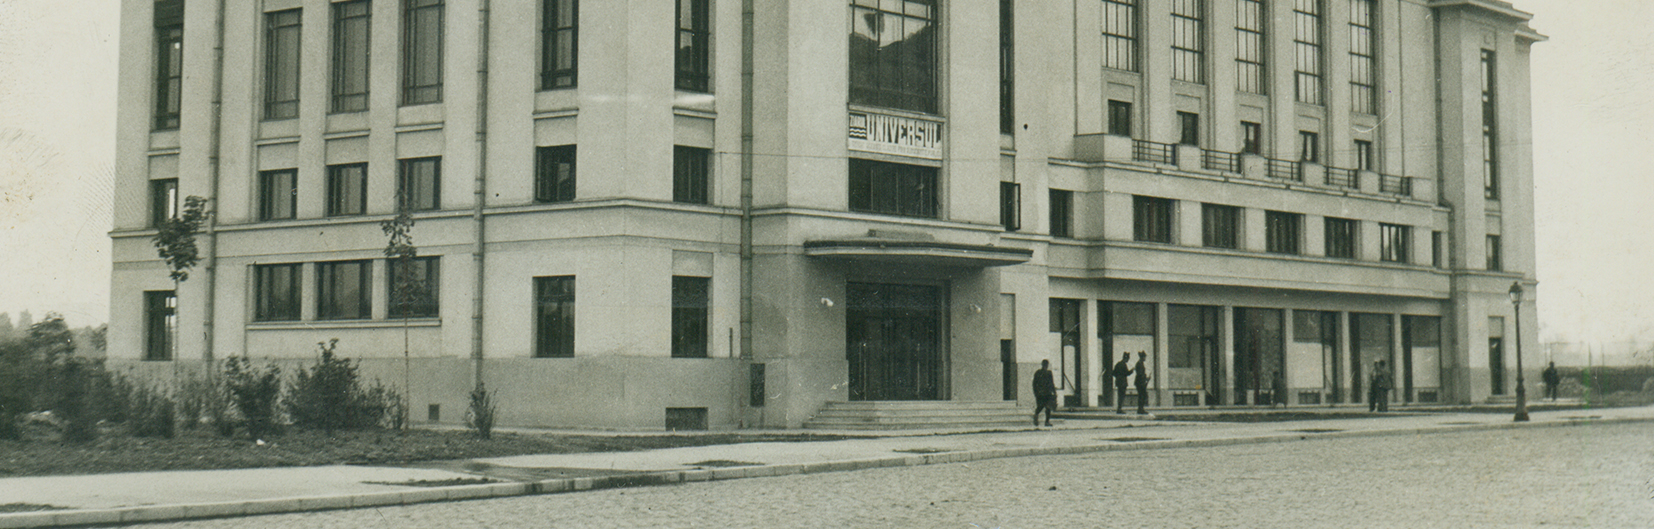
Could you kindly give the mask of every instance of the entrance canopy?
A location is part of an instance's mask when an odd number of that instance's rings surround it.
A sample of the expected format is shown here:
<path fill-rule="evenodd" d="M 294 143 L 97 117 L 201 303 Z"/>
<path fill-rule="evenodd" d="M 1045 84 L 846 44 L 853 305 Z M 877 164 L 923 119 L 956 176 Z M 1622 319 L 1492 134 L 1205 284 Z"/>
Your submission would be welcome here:
<path fill-rule="evenodd" d="M 819 258 L 885 262 L 898 265 L 919 266 L 981 267 L 1004 266 L 1024 263 L 1032 259 L 1031 249 L 940 242 L 927 240 L 903 240 L 879 238 L 850 238 L 852 239 L 807 241 L 803 246 L 805 255 Z"/>

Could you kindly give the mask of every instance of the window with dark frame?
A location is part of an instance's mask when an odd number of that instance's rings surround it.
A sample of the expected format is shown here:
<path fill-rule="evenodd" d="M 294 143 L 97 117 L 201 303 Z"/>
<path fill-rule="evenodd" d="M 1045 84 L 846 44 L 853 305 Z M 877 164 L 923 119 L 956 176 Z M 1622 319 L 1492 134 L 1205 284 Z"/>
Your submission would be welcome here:
<path fill-rule="evenodd" d="M 1378 50 L 1376 36 L 1374 29 L 1375 7 L 1373 0 L 1350 0 L 1350 47 L 1351 69 L 1350 83 L 1352 111 L 1367 114 L 1377 114 L 1377 102 L 1375 56 Z"/>
<path fill-rule="evenodd" d="M 296 218 L 297 192 L 296 169 L 260 171 L 260 187 L 259 220 L 264 221 L 290 219 Z"/>
<path fill-rule="evenodd" d="M 1173 239 L 1174 201 L 1170 199 L 1144 196 L 1133 196 L 1134 240 L 1144 242 L 1172 243 Z"/>
<path fill-rule="evenodd" d="M 1491 234 L 1486 236 L 1486 270 L 1491 271 L 1503 271 L 1501 236 Z"/>
<path fill-rule="evenodd" d="M 1500 177 L 1498 154 L 1496 59 L 1493 51 L 1483 50 L 1481 54 L 1481 98 L 1482 132 L 1481 144 L 1484 161 L 1484 198 L 1497 200 L 1500 196 Z"/>
<path fill-rule="evenodd" d="M 1103 50 L 1103 66 L 1109 68 L 1137 72 L 1137 0 L 1101 0 L 1102 16 L 1101 30 Z"/>
<path fill-rule="evenodd" d="M 999 57 L 1000 133 L 1005 134 L 1013 134 L 1015 130 L 1015 75 L 1014 36 L 1014 0 L 999 0 Z"/>
<path fill-rule="evenodd" d="M 1108 134 L 1132 137 L 1132 103 L 1114 100 L 1108 100 Z"/>
<path fill-rule="evenodd" d="M 1049 189 L 1050 235 L 1053 237 L 1073 237 L 1073 192 L 1068 190 Z"/>
<path fill-rule="evenodd" d="M 179 202 L 178 181 L 175 177 L 170 179 L 159 179 L 150 181 L 150 226 L 158 228 L 167 221 L 177 217 L 179 212 Z"/>
<path fill-rule="evenodd" d="M 356 164 L 334 165 L 327 167 L 328 176 L 327 189 L 326 215 L 330 217 L 358 215 L 366 214 L 367 182 L 367 163 L 356 163 Z"/>
<path fill-rule="evenodd" d="M 302 263 L 254 265 L 254 321 L 296 321 L 300 320 L 301 282 L 300 275 L 302 268 Z"/>
<path fill-rule="evenodd" d="M 935 0 L 908 0 L 901 2 L 870 0 L 852 0 L 849 45 L 850 103 L 898 109 L 934 114 L 937 104 L 937 33 L 939 21 Z"/>
<path fill-rule="evenodd" d="M 702 277 L 672 276 L 672 319 L 671 354 L 672 358 L 708 358 L 709 297 L 710 278 Z"/>
<path fill-rule="evenodd" d="M 674 146 L 674 202 L 698 204 L 709 204 L 709 184 L 712 160 L 711 149 L 682 146 Z"/>
<path fill-rule="evenodd" d="M 576 186 L 576 156 L 577 150 L 575 145 L 562 145 L 560 146 L 537 147 L 536 155 L 535 201 L 543 203 L 567 202 L 575 200 Z"/>
<path fill-rule="evenodd" d="M 1000 222 L 1006 231 L 1020 231 L 1020 184 L 1012 182 L 1000 182 Z"/>
<path fill-rule="evenodd" d="M 444 0 L 403 0 L 403 82 L 402 105 L 414 105 L 436 103 L 442 101 L 444 40 Z"/>
<path fill-rule="evenodd" d="M 1270 253 L 1296 255 L 1301 254 L 1302 214 L 1274 211 L 1266 211 L 1265 217 L 1266 231 L 1266 251 Z"/>
<path fill-rule="evenodd" d="M 1240 214 L 1241 208 L 1233 206 L 1214 204 L 1202 204 L 1203 233 L 1203 246 L 1211 248 L 1237 249 L 1239 245 Z"/>
<path fill-rule="evenodd" d="M 389 304 L 387 316 L 392 319 L 415 318 L 433 318 L 439 315 L 440 287 L 440 256 L 422 256 L 409 260 L 405 271 L 401 259 L 392 258 L 387 260 L 387 299 Z"/>
<path fill-rule="evenodd" d="M 441 157 L 429 157 L 427 158 L 405 159 L 398 161 L 397 202 L 400 211 L 418 211 L 435 210 L 440 208 L 440 199 Z"/>
<path fill-rule="evenodd" d="M 577 83 L 578 47 L 578 0 L 542 0 L 542 28 L 541 41 L 540 90 L 546 90 L 574 88 Z"/>
<path fill-rule="evenodd" d="M 1411 226 L 1388 224 L 1379 224 L 1380 232 L 1380 259 L 1385 262 L 1410 263 Z"/>
<path fill-rule="evenodd" d="M 1237 21 L 1236 25 L 1237 47 L 1237 89 L 1244 92 L 1259 94 L 1267 94 L 1266 44 L 1266 12 L 1263 0 L 1237 0 Z"/>
<path fill-rule="evenodd" d="M 331 51 L 331 112 L 338 113 L 367 111 L 369 89 L 371 38 L 371 0 L 351 0 L 351 1 L 331 3 L 333 17 Z"/>
<path fill-rule="evenodd" d="M 1194 83 L 1204 83 L 1204 0 L 1172 0 L 1171 12 L 1172 50 L 1172 75 L 1174 79 Z"/>
<path fill-rule="evenodd" d="M 1365 171 L 1375 171 L 1376 164 L 1374 158 L 1373 142 L 1362 140 L 1354 140 L 1354 145 L 1356 157 L 1356 168 Z"/>
<path fill-rule="evenodd" d="M 316 319 L 323 320 L 371 319 L 372 315 L 372 261 L 353 261 L 324 262 L 315 264 L 317 277 L 317 302 Z"/>
<path fill-rule="evenodd" d="M 535 342 L 534 357 L 539 358 L 570 358 L 574 357 L 576 283 L 574 276 L 534 277 L 535 307 Z"/>
<path fill-rule="evenodd" d="M 1295 26 L 1294 39 L 1296 60 L 1295 69 L 1295 95 L 1298 102 L 1316 105 L 1322 105 L 1322 28 L 1320 0 L 1295 0 L 1294 9 Z"/>
<path fill-rule="evenodd" d="M 1200 144 L 1199 139 L 1199 115 L 1194 113 L 1184 112 L 1177 112 L 1180 129 L 1180 138 L 1179 143 L 1185 145 L 1197 146 Z"/>
<path fill-rule="evenodd" d="M 1300 147 L 1301 161 L 1306 162 L 1317 163 L 1320 161 L 1319 136 L 1317 132 L 1304 131 L 1300 131 Z"/>
<path fill-rule="evenodd" d="M 265 75 L 264 120 L 292 119 L 298 116 L 301 38 L 301 8 L 264 13 L 265 23 Z"/>
<path fill-rule="evenodd" d="M 176 327 L 176 299 L 175 291 L 168 290 L 164 291 L 144 291 L 145 317 L 145 346 L 143 361 L 166 361 L 174 359 L 173 339 Z"/>
<path fill-rule="evenodd" d="M 937 168 L 931 167 L 882 162 L 853 158 L 849 160 L 849 206 L 852 211 L 927 218 L 938 217 Z"/>
<path fill-rule="evenodd" d="M 710 0 L 674 0 L 677 7 L 677 38 L 675 63 L 676 79 L 676 88 L 684 90 L 700 92 L 710 92 L 710 55 L 711 49 Z"/>
<path fill-rule="evenodd" d="M 1250 154 L 1261 155 L 1261 146 L 1262 136 L 1260 123 L 1242 121 L 1241 123 L 1243 144 L 1242 142 L 1242 152 Z"/>
<path fill-rule="evenodd" d="M 153 129 L 158 130 L 178 129 L 180 123 L 183 41 L 183 0 L 157 0 L 154 5 L 155 53 L 155 104 Z"/>
<path fill-rule="evenodd" d="M 1432 236 L 1431 243 L 1432 254 L 1431 258 L 1433 267 L 1438 268 L 1442 268 L 1443 264 L 1443 256 L 1444 252 L 1443 243 L 1443 232 L 1439 231 L 1432 231 L 1431 236 Z"/>
<path fill-rule="evenodd" d="M 1352 259 L 1356 258 L 1358 221 L 1350 219 L 1328 217 L 1324 218 L 1324 240 L 1326 257 L 1335 258 Z"/>

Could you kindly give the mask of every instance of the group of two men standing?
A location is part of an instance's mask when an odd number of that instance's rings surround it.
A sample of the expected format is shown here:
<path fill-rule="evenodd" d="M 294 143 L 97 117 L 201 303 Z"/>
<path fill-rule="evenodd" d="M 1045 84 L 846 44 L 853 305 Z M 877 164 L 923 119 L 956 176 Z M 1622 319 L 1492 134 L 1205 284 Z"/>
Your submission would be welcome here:
<path fill-rule="evenodd" d="M 1121 415 L 1125 412 L 1123 406 L 1130 376 L 1135 372 L 1135 387 L 1137 391 L 1137 414 L 1142 415 L 1148 414 L 1146 407 L 1148 389 L 1151 378 L 1146 362 L 1146 352 L 1139 351 L 1136 366 L 1130 366 L 1130 352 L 1124 353 L 1118 363 L 1114 365 L 1111 374 L 1115 381 L 1117 393 L 1116 410 Z M 1036 400 L 1036 408 L 1033 419 L 1036 427 L 1040 425 L 1039 412 L 1044 411 L 1046 415 L 1045 426 L 1051 426 L 1050 417 L 1056 406 L 1056 388 L 1053 374 L 1049 367 L 1049 360 L 1042 360 L 1042 367 L 1034 374 L 1033 387 Z"/>

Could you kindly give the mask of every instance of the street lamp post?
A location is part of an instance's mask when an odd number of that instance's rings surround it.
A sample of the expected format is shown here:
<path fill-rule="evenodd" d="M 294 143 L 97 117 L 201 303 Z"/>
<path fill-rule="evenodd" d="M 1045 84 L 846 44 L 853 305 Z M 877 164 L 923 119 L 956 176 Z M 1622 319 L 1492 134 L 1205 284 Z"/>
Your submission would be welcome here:
<path fill-rule="evenodd" d="M 1515 314 L 1515 346 L 1517 363 L 1516 386 L 1516 408 L 1514 418 L 1514 422 L 1525 422 L 1529 421 L 1525 390 L 1521 348 L 1520 309 L 1524 290 L 1519 281 L 1513 283 L 1508 292 Z"/>

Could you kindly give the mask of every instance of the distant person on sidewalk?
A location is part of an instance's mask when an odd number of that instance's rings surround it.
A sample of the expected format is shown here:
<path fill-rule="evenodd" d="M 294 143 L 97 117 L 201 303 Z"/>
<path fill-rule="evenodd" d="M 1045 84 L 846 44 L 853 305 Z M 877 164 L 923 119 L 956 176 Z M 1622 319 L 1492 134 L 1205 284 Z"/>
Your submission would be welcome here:
<path fill-rule="evenodd" d="M 1114 365 L 1112 374 L 1115 379 L 1116 391 L 1116 410 L 1117 414 L 1124 414 L 1123 407 L 1124 400 L 1128 386 L 1129 377 L 1132 372 L 1129 362 L 1130 358 L 1130 352 L 1123 352 L 1120 361 Z"/>
<path fill-rule="evenodd" d="M 1042 410 L 1046 413 L 1045 426 L 1051 426 L 1050 418 L 1056 404 L 1056 391 L 1053 374 L 1049 367 L 1049 360 L 1042 360 L 1041 368 L 1035 373 L 1032 381 L 1034 394 L 1036 399 L 1036 409 L 1033 415 L 1034 424 L 1037 428 L 1040 423 L 1039 417 Z"/>
<path fill-rule="evenodd" d="M 1281 372 L 1277 370 L 1272 373 L 1272 391 L 1271 408 L 1278 404 L 1285 408 L 1287 401 L 1287 387 L 1285 379 Z"/>
<path fill-rule="evenodd" d="M 1559 373 L 1553 361 L 1549 363 L 1548 367 L 1543 371 L 1542 375 L 1543 381 L 1546 387 L 1546 396 L 1553 401 L 1557 400 L 1558 396 L 1558 389 L 1561 381 Z"/>
<path fill-rule="evenodd" d="M 1150 379 L 1149 371 L 1146 365 L 1146 353 L 1142 351 L 1138 351 L 1138 360 L 1135 365 L 1134 370 L 1136 374 L 1135 385 L 1137 396 L 1137 415 L 1147 415 L 1146 404 L 1148 397 L 1148 391 Z"/>
<path fill-rule="evenodd" d="M 1390 375 L 1383 360 L 1375 362 L 1370 384 L 1370 394 L 1369 411 L 1376 412 L 1388 412 L 1388 394 L 1393 385 Z"/>

